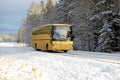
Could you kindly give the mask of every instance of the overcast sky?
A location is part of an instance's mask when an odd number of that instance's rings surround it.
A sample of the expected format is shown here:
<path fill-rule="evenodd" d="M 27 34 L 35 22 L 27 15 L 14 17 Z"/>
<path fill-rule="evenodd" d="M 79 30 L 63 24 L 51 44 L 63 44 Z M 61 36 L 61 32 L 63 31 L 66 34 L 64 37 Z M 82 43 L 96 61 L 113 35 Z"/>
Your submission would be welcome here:
<path fill-rule="evenodd" d="M 24 19 L 25 18 L 31 3 L 31 2 L 35 1 L 33 2 L 39 3 L 41 0 L 0 0 L 0 33 L 17 33 L 18 28 L 21 27 L 22 23 L 22 19 Z M 42 0 L 44 1 L 45 1 L 47 0 Z M 57 0 L 52 0 L 55 1 Z"/>

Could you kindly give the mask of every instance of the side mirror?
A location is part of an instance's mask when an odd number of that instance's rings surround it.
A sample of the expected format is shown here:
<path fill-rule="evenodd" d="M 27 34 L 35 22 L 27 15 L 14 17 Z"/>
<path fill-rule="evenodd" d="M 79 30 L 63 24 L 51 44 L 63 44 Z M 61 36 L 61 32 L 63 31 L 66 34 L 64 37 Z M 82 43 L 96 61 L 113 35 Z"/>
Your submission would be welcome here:
<path fill-rule="evenodd" d="M 72 41 L 75 37 L 75 35 L 72 34 L 71 37 Z"/>

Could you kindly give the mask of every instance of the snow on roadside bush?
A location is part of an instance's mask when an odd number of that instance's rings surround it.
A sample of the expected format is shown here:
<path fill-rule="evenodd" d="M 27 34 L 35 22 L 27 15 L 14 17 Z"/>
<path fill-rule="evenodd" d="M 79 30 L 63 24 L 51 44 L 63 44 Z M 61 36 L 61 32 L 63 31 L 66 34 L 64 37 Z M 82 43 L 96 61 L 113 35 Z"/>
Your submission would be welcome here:
<path fill-rule="evenodd" d="M 14 47 L 14 43 L 12 42 L 2 42 L 1 44 L 0 42 L 0 47 Z"/>
<path fill-rule="evenodd" d="M 0 80 L 41 80 L 42 75 L 42 71 L 37 67 L 28 63 L 26 63 L 22 61 L 14 60 L 3 57 L 0 57 Z"/>
<path fill-rule="evenodd" d="M 3 41 L 1 44 L 0 42 L 0 47 L 20 47 L 29 46 L 27 44 L 23 43 L 10 42 L 6 42 L 4 43 Z"/>
<path fill-rule="evenodd" d="M 23 43 L 17 43 L 13 45 L 16 47 L 20 47 L 29 46 L 27 44 Z"/>

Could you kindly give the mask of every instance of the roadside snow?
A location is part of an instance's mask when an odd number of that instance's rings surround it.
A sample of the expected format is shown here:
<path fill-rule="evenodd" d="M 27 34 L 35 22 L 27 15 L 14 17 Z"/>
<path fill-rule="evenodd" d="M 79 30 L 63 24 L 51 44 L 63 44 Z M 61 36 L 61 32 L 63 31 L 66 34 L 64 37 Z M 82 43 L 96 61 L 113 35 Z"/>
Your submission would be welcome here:
<path fill-rule="evenodd" d="M 108 53 L 97 52 L 83 51 L 71 51 L 68 53 L 82 58 L 96 59 L 94 60 L 105 62 L 116 63 L 120 64 L 120 52 Z"/>
<path fill-rule="evenodd" d="M 11 47 L 6 46 L 8 47 L 2 46 L 0 48 L 0 80 L 120 80 L 120 75 L 119 77 L 120 71 L 120 64 L 104 62 L 100 61 L 96 61 L 96 59 L 91 58 L 83 56 L 81 57 L 75 57 L 69 56 L 70 53 L 74 54 L 74 53 L 78 54 L 78 53 L 80 54 L 85 53 L 83 54 L 88 54 L 87 52 L 71 51 L 67 55 L 64 55 L 65 53 L 52 53 L 36 51 L 33 49 L 29 47 L 15 47 L 11 45 Z M 56 55 L 59 54 L 63 54 L 64 56 L 60 55 Z M 96 54 L 95 56 L 97 56 L 97 54 L 98 53 L 93 53 Z M 5 43 L 8 44 L 10 43 Z M 92 56 L 92 53 L 90 53 L 91 54 Z"/>
<path fill-rule="evenodd" d="M 4 42 L 2 43 L 0 43 L 0 47 L 4 47 L 8 46 L 9 47 L 13 47 L 15 44 L 12 42 L 5 42 L 7 43 Z"/>
<path fill-rule="evenodd" d="M 0 42 L 0 47 L 20 47 L 27 46 L 27 44 L 23 43 L 10 42 L 2 42 L 1 44 Z"/>
<path fill-rule="evenodd" d="M 26 63 L 23 61 L 18 60 L 10 59 L 4 57 L 0 57 L 0 64 L 1 62 L 0 69 L 0 80 L 37 80 L 35 79 L 39 80 L 39 77 L 43 76 L 42 75 L 42 71 L 40 70 L 36 67 L 27 63 Z"/>

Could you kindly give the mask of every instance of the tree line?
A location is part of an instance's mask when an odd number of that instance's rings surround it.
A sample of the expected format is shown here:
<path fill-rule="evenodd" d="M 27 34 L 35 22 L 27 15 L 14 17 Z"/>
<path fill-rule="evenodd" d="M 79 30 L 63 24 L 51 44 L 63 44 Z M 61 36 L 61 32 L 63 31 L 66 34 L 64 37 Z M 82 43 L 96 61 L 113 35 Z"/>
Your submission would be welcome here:
<path fill-rule="evenodd" d="M 0 34 L 0 42 L 14 42 L 18 39 L 16 37 L 18 36 L 15 34 Z"/>
<path fill-rule="evenodd" d="M 33 2 L 30 7 L 26 18 L 24 19 L 22 27 L 18 30 L 22 33 L 19 33 L 21 41 L 19 42 L 23 42 L 26 43 L 30 45 L 31 44 L 32 30 L 34 28 L 37 26 L 44 25 L 44 24 L 63 23 L 72 24 L 73 26 L 73 35 L 75 36 L 74 39 L 74 49 L 76 50 L 95 51 L 105 52 L 120 51 L 120 0 L 59 0 L 59 2 L 53 2 L 52 0 L 48 0 L 47 3 L 46 3 L 42 1 L 38 4 Z"/>

